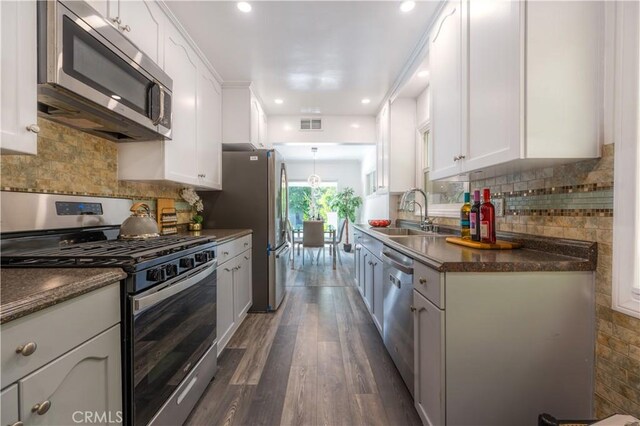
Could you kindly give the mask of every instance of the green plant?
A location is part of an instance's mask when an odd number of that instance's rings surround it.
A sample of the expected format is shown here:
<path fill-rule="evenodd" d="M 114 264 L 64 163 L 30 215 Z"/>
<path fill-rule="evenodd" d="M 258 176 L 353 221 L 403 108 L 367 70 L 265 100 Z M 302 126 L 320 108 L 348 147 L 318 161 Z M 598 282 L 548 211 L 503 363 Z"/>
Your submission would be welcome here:
<path fill-rule="evenodd" d="M 338 213 L 339 217 L 345 218 L 346 222 L 346 244 L 349 244 L 349 231 L 348 226 L 349 220 L 355 223 L 357 210 L 362 204 L 362 198 L 355 195 L 354 188 L 348 187 L 337 193 L 332 199 L 330 205 L 332 209 Z"/>
<path fill-rule="evenodd" d="M 204 219 L 202 215 L 198 214 L 195 214 L 191 219 L 192 223 L 200 224 L 203 223 Z"/>

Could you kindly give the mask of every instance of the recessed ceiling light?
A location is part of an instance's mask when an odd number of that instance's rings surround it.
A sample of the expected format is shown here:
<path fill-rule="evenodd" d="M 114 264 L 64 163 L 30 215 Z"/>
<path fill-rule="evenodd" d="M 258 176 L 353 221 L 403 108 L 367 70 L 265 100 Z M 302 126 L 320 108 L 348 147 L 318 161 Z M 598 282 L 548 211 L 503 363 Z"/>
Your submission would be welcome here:
<path fill-rule="evenodd" d="M 277 104 L 283 104 L 283 100 L 278 98 L 273 101 Z"/>
<path fill-rule="evenodd" d="M 352 123 L 351 126 L 352 128 L 356 128 L 356 129 L 360 127 L 361 126 L 357 123 Z"/>
<path fill-rule="evenodd" d="M 113 94 L 115 95 L 111 95 L 111 97 L 115 100 L 121 100 L 121 97 L 117 95 Z"/>
<path fill-rule="evenodd" d="M 417 76 L 420 77 L 424 78 L 425 77 L 429 76 L 429 72 L 428 70 L 424 70 L 419 72 L 418 72 Z"/>
<path fill-rule="evenodd" d="M 401 11 L 406 13 L 412 11 L 415 7 L 415 1 L 405 0 L 407 1 L 402 1 L 400 8 Z"/>
<path fill-rule="evenodd" d="M 361 103 L 364 104 L 368 104 L 372 101 L 369 100 L 371 99 L 365 98 L 361 100 Z"/>
<path fill-rule="evenodd" d="M 252 6 L 247 2 L 238 2 L 237 4 L 237 8 L 241 11 L 245 13 L 247 13 L 251 11 L 252 10 Z"/>

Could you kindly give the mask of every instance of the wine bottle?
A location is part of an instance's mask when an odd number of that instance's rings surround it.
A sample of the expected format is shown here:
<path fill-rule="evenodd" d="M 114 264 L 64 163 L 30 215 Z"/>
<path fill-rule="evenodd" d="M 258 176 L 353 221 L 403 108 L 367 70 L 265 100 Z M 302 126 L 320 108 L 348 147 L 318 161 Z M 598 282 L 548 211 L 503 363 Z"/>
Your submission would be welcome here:
<path fill-rule="evenodd" d="M 460 214 L 461 237 L 468 240 L 471 239 L 470 222 L 470 212 L 471 208 L 470 201 L 470 195 L 467 191 L 464 194 L 464 203 L 461 209 Z"/>
<path fill-rule="evenodd" d="M 470 216 L 470 229 L 471 239 L 474 241 L 481 241 L 479 222 L 480 223 L 479 217 L 480 215 L 480 191 L 475 189 L 474 194 L 474 202 L 471 208 L 469 218 Z"/>
<path fill-rule="evenodd" d="M 481 242 L 486 243 L 495 244 L 496 240 L 495 223 L 495 209 L 490 200 L 490 191 L 488 187 L 483 190 L 483 202 L 480 207 L 480 226 Z"/>

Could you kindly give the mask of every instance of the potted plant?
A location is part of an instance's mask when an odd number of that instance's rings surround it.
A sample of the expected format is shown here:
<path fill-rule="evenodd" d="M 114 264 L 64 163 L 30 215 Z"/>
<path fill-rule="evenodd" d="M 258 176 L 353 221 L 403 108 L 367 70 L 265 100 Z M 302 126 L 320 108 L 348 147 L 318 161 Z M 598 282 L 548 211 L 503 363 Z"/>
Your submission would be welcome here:
<path fill-rule="evenodd" d="M 346 222 L 345 224 L 346 228 L 346 241 L 343 246 L 346 253 L 351 251 L 351 245 L 349 242 L 349 230 L 348 225 L 349 221 L 355 222 L 356 218 L 356 211 L 362 204 L 362 198 L 355 195 L 355 192 L 353 188 L 348 187 L 337 193 L 333 198 L 331 202 L 330 207 L 338 213 L 338 216 L 344 218 Z"/>
<path fill-rule="evenodd" d="M 194 189 L 190 188 L 183 188 L 180 193 L 181 197 L 190 205 L 192 209 L 193 215 L 189 224 L 189 231 L 198 231 L 202 229 L 202 224 L 204 220 L 203 216 L 199 213 L 204 210 L 203 203 L 201 199 Z"/>

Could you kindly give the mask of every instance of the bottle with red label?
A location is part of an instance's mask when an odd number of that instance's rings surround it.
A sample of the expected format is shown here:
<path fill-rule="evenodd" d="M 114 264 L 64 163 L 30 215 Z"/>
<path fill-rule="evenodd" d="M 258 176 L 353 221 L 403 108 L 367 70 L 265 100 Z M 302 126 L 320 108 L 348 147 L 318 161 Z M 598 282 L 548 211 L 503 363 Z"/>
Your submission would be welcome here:
<path fill-rule="evenodd" d="M 480 220 L 480 190 L 474 190 L 473 197 L 473 204 L 470 211 L 470 227 L 471 239 L 474 241 L 481 241 L 479 224 Z"/>
<path fill-rule="evenodd" d="M 496 240 L 495 217 L 495 209 L 490 200 L 490 189 L 486 187 L 483 191 L 483 202 L 480 206 L 480 232 L 481 242 L 486 243 L 495 244 Z"/>

